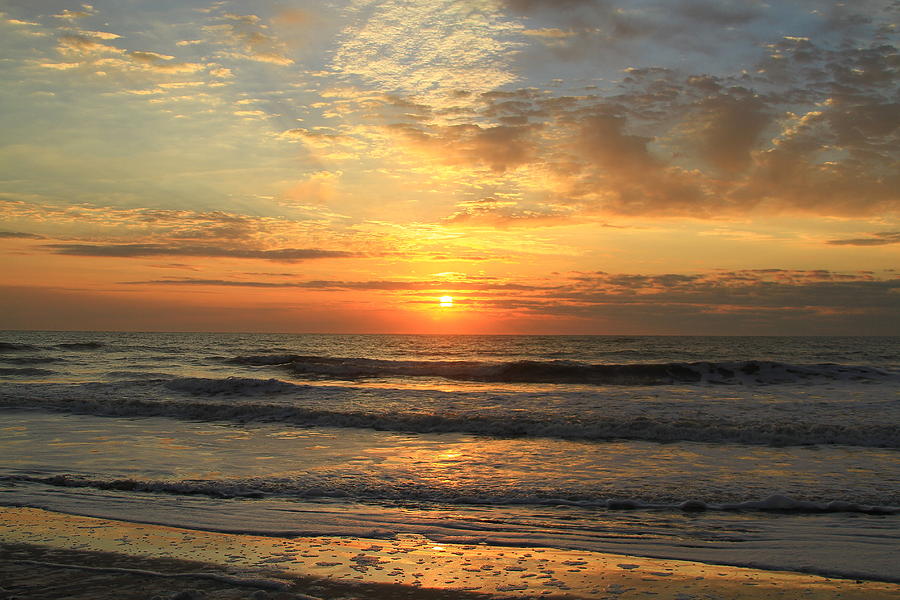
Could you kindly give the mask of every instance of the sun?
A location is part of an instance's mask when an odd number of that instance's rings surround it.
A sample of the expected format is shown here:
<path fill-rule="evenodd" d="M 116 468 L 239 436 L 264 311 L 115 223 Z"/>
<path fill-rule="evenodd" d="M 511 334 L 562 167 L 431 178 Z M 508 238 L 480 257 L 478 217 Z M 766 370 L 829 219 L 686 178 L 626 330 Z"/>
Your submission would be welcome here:
<path fill-rule="evenodd" d="M 454 305 L 453 298 L 452 296 L 442 296 L 439 298 L 440 306 L 443 307 L 451 307 Z"/>

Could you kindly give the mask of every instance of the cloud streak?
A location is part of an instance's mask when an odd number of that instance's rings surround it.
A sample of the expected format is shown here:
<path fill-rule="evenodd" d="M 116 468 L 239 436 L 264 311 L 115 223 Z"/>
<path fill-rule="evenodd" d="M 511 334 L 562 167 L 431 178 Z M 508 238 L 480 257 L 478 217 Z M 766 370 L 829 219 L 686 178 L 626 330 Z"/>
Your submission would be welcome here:
<path fill-rule="evenodd" d="M 0 238 L 4 238 L 25 239 L 45 239 L 45 236 L 42 235 L 24 232 L 6 231 L 0 231 Z"/>
<path fill-rule="evenodd" d="M 228 248 L 215 246 L 171 246 L 159 244 L 64 244 L 45 244 L 44 247 L 57 254 L 76 256 L 125 258 L 138 258 L 158 256 L 185 256 L 219 258 L 257 259 L 281 262 L 291 262 L 301 260 L 360 257 L 359 254 L 334 250 L 286 248 L 266 250 Z"/>
<path fill-rule="evenodd" d="M 887 232 L 880 232 L 871 234 L 871 237 L 865 238 L 854 238 L 829 240 L 827 243 L 831 245 L 846 246 L 880 246 L 900 243 L 900 231 L 889 231 Z"/>
<path fill-rule="evenodd" d="M 537 291 L 551 288 L 499 281 L 489 281 L 485 282 L 461 280 L 410 281 L 385 280 L 361 281 L 321 280 L 299 281 L 266 281 L 180 278 L 155 280 L 123 282 L 128 285 L 200 286 L 267 288 L 295 288 L 326 291 L 335 291 L 354 290 L 396 292 L 443 291 L 453 292 L 464 291 L 489 291 L 493 292 L 524 291 Z"/>
<path fill-rule="evenodd" d="M 609 323 L 612 330 L 648 327 L 655 330 L 682 333 L 710 332 L 722 322 L 757 333 L 795 332 L 849 332 L 844 327 L 851 323 L 869 332 L 892 333 L 884 324 L 900 322 L 900 307 L 896 301 L 900 279 L 887 273 L 773 269 L 654 274 L 592 272 L 528 283 L 460 274 L 434 280 L 292 280 L 175 278 L 125 282 L 129 285 L 148 287 L 222 287 L 266 290 L 293 289 L 339 294 L 364 291 L 373 294 L 385 294 L 410 306 L 434 305 L 437 294 L 458 294 L 457 305 L 505 319 L 522 319 L 533 322 L 561 320 L 570 323 Z"/>

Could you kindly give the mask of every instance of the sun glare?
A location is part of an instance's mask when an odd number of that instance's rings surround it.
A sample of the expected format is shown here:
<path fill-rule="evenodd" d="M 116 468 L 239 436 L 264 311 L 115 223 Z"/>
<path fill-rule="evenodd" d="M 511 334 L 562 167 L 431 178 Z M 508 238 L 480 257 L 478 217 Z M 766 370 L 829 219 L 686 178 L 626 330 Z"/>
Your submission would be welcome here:
<path fill-rule="evenodd" d="M 453 298 L 452 296 L 443 296 L 439 298 L 440 306 L 443 307 L 451 307 L 454 305 Z"/>

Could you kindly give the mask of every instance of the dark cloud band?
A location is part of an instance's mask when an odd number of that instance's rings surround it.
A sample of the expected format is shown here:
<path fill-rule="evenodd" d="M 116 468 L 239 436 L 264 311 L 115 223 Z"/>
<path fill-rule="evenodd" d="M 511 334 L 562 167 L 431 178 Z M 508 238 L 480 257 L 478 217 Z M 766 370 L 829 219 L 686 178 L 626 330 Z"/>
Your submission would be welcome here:
<path fill-rule="evenodd" d="M 348 258 L 361 256 L 350 252 L 318 249 L 302 249 L 288 248 L 269 250 L 237 249 L 214 246 L 171 246 L 156 244 L 48 244 L 43 246 L 58 254 L 77 256 L 132 258 L 159 256 L 188 256 L 222 258 L 257 259 L 289 262 L 287 261 L 330 258 Z"/>

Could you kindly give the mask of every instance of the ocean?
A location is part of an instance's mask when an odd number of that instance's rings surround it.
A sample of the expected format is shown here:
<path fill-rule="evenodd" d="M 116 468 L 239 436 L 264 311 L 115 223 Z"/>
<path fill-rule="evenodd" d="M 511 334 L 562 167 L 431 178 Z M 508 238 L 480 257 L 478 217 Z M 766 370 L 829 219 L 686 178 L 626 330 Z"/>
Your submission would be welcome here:
<path fill-rule="evenodd" d="M 700 337 L 327 335 L 6 331 L 0 337 L 0 504 L 200 530 L 275 536 L 356 536 L 381 539 L 416 533 L 438 542 L 574 549 L 900 582 L 896 561 L 900 547 L 900 339 L 888 337 Z"/>

